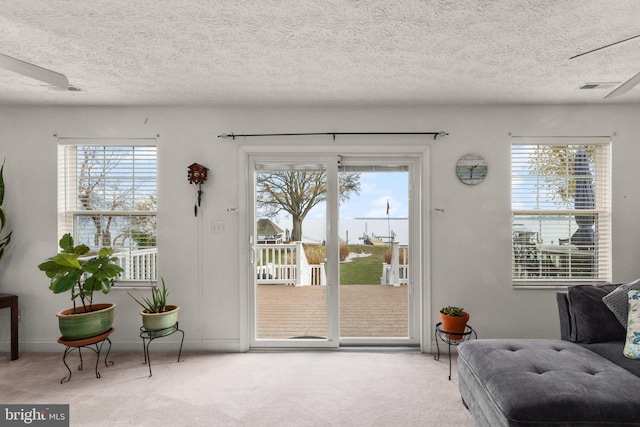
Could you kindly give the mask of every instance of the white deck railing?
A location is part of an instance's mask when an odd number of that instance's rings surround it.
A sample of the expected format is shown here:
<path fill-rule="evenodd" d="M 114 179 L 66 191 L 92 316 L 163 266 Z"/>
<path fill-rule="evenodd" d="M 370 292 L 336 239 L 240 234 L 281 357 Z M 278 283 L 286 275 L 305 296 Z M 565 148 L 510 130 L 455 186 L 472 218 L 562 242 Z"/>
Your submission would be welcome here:
<path fill-rule="evenodd" d="M 311 268 L 310 275 L 310 285 L 316 285 L 327 286 L 327 279 L 325 266 L 324 262 L 320 264 L 311 264 L 310 267 Z"/>
<path fill-rule="evenodd" d="M 300 286 L 320 285 L 326 286 L 327 280 L 325 264 L 309 264 L 301 242 L 290 244 L 262 244 L 256 245 L 256 272 L 258 284 L 280 284 Z M 124 269 L 119 280 L 157 281 L 157 247 L 143 250 L 132 250 L 115 253 L 116 263 Z M 394 242 L 392 246 L 392 256 L 390 264 L 382 263 L 381 284 L 398 286 L 409 284 L 409 266 L 408 245 L 404 245 Z"/>
<path fill-rule="evenodd" d="M 116 252 L 111 256 L 115 259 L 114 263 L 120 266 L 124 270 L 117 279 L 125 281 L 157 281 L 157 248 L 153 248 L 139 250 L 129 249 L 122 252 Z M 87 259 L 92 257 L 82 257 L 79 259 Z"/>
<path fill-rule="evenodd" d="M 392 242 L 392 251 L 391 262 L 390 264 L 384 263 L 382 267 L 381 284 L 384 285 L 391 285 L 395 286 L 406 285 L 409 283 L 409 256 L 408 245 L 401 245 L 397 242 Z"/>
<path fill-rule="evenodd" d="M 157 281 L 157 248 L 151 248 L 140 250 L 128 250 L 124 252 L 117 252 L 112 256 L 116 258 L 116 263 L 124 269 L 119 279 L 124 280 Z"/>
<path fill-rule="evenodd" d="M 301 242 L 289 244 L 256 244 L 256 275 L 258 284 L 279 284 L 299 286 L 322 285 L 326 285 L 326 275 L 324 264 L 315 265 L 309 264 Z"/>

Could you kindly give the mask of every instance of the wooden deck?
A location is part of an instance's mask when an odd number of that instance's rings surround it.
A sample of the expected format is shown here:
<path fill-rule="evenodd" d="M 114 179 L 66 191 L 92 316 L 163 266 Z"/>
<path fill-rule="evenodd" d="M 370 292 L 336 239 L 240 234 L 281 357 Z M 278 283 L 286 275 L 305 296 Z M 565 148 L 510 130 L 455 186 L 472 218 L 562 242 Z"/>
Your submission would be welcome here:
<path fill-rule="evenodd" d="M 306 286 L 300 287 L 277 285 L 258 285 L 258 320 L 257 330 L 259 339 L 279 339 L 313 337 L 327 337 L 326 314 L 326 296 L 327 288 L 323 286 Z M 398 287 L 377 285 L 342 285 L 340 289 L 340 337 L 408 337 L 408 293 L 407 286 Z"/>

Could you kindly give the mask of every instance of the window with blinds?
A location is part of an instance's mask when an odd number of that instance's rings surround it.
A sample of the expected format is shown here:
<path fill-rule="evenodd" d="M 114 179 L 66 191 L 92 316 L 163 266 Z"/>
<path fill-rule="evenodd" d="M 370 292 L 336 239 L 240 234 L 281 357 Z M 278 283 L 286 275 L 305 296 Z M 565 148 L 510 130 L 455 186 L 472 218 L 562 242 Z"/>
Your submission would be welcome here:
<path fill-rule="evenodd" d="M 605 282 L 611 280 L 611 193 L 610 138 L 542 138 L 538 139 L 513 137 L 512 142 L 512 239 L 513 243 L 512 260 L 512 272 L 514 285 L 570 284 L 580 282 Z"/>
<path fill-rule="evenodd" d="M 114 255 L 124 270 L 119 280 L 138 281 L 154 281 L 157 277 L 156 215 L 157 195 L 156 150 L 155 139 L 129 140 L 61 140 L 59 142 L 59 234 L 72 233 L 76 244 L 83 243 L 95 250 L 105 246 L 114 248 Z"/>

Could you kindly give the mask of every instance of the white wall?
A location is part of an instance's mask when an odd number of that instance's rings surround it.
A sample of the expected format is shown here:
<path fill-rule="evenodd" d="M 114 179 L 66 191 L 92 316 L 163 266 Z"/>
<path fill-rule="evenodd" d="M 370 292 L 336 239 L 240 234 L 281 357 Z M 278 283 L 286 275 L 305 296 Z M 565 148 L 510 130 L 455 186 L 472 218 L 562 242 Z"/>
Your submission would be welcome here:
<path fill-rule="evenodd" d="M 181 306 L 180 325 L 186 332 L 185 349 L 240 350 L 246 319 L 241 319 L 241 295 L 246 295 L 238 279 L 240 250 L 244 250 L 239 239 L 241 213 L 226 211 L 241 205 L 237 177 L 240 152 L 236 143 L 216 137 L 222 133 L 365 131 L 448 131 L 450 136 L 434 141 L 427 137 L 422 140 L 431 145 L 430 206 L 445 211 L 431 213 L 431 291 L 425 298 L 432 311 L 431 320 L 435 324 L 440 306 L 461 305 L 472 314 L 471 323 L 482 338 L 555 338 L 560 337 L 554 290 L 513 290 L 510 278 L 510 135 L 542 136 L 615 135 L 613 145 L 613 237 L 614 281 L 627 281 L 640 277 L 639 249 L 640 229 L 636 220 L 640 209 L 636 157 L 640 157 L 640 106 L 490 106 L 486 105 L 378 108 L 122 108 L 0 107 L 0 156 L 6 159 L 5 173 L 6 191 L 4 207 L 15 238 L 0 265 L 0 292 L 19 294 L 21 311 L 20 338 L 22 351 L 59 351 L 56 312 L 71 305 L 67 297 L 50 293 L 47 279 L 35 266 L 57 251 L 56 215 L 56 135 L 76 137 L 146 137 L 158 135 L 159 174 L 158 239 L 160 254 L 160 273 L 170 286 L 171 300 Z M 118 303 L 113 349 L 137 348 L 140 344 L 137 332 L 140 322 L 136 305 L 123 291 L 115 290 L 99 300 Z M 458 181 L 454 172 L 457 159 L 467 153 L 482 154 L 489 163 L 488 177 L 481 185 L 467 186 Z M 187 183 L 186 167 L 195 161 L 209 167 L 212 175 L 204 187 L 203 205 L 197 220 L 193 214 L 196 187 Z M 0 351 L 9 352 L 9 310 L 0 310 Z M 211 234 L 211 223 L 222 221 L 225 225 L 225 234 Z M 388 137 L 384 144 L 402 143 L 402 137 Z M 320 144 L 339 147 L 340 142 L 328 139 Z M 272 149 L 290 152 L 291 148 L 279 146 Z"/>

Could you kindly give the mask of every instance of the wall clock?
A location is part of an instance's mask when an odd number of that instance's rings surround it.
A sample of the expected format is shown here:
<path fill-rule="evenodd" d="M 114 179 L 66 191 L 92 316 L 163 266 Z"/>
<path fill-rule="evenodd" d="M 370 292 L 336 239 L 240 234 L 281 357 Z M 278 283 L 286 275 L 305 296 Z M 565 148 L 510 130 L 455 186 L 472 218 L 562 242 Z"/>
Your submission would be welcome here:
<path fill-rule="evenodd" d="M 456 167 L 456 174 L 460 181 L 466 184 L 471 185 L 478 184 L 484 180 L 487 174 L 488 168 L 487 164 L 483 157 L 473 154 L 468 154 L 461 157 L 458 161 Z"/>

